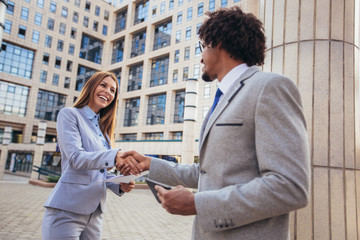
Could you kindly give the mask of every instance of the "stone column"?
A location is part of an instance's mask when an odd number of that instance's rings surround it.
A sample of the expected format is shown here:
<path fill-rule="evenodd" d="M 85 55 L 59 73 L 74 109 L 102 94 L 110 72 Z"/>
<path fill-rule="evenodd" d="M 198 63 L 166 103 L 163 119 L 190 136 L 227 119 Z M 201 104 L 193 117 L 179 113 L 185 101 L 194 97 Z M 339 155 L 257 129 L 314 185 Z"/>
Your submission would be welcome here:
<path fill-rule="evenodd" d="M 193 163 L 195 154 L 195 142 L 196 136 L 195 138 L 196 117 L 196 113 L 198 102 L 198 80 L 194 78 L 188 78 L 186 84 L 185 100 L 184 117 L 183 131 L 182 142 L 182 163 Z"/>
<path fill-rule="evenodd" d="M 259 17 L 263 21 L 267 38 L 267 48 L 266 59 L 263 70 L 281 73 L 291 78 L 298 86 L 302 95 L 303 107 L 306 119 L 311 153 L 312 186 L 309 206 L 291 214 L 291 239 L 358 239 L 360 235 L 360 179 L 359 104 L 359 0 L 301 0 L 260 0 L 259 5 Z"/>

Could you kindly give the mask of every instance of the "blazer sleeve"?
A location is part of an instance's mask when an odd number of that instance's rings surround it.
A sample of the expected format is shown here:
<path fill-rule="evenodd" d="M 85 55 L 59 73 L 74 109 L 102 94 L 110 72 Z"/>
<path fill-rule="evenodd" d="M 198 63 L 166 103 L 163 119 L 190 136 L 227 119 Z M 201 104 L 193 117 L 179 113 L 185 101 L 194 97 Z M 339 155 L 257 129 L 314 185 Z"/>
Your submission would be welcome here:
<path fill-rule="evenodd" d="M 310 159 L 306 127 L 301 104 L 300 96 L 296 86 L 288 79 L 284 77 L 278 77 L 265 84 L 258 97 L 255 113 L 255 148 L 257 159 L 260 176 L 245 183 L 228 186 L 218 190 L 199 192 L 195 194 L 195 200 L 198 222 L 205 231 L 221 231 L 230 228 L 215 228 L 213 219 L 219 219 L 219 216 L 226 216 L 227 222 L 234 228 L 284 214 L 307 205 L 309 197 L 310 179 Z"/>
<path fill-rule="evenodd" d="M 80 131 L 81 126 L 79 126 L 77 118 L 76 113 L 69 108 L 63 108 L 59 113 L 57 119 L 57 131 L 59 139 L 61 152 L 64 157 L 69 161 L 69 165 L 75 169 L 89 169 L 87 170 L 105 169 L 114 166 L 114 160 L 116 155 L 119 150 L 118 149 L 114 149 L 99 151 L 95 151 L 89 152 L 84 150 L 82 142 L 82 137 Z"/>

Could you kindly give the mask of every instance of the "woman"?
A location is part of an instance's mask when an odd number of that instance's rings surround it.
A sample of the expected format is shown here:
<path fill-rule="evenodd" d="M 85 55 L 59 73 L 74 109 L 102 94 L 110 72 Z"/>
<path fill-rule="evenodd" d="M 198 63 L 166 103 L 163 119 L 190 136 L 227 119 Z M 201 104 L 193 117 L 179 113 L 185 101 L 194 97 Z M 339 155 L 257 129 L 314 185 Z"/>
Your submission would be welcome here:
<path fill-rule="evenodd" d="M 46 208 L 42 225 L 42 239 L 101 239 L 102 221 L 102 214 L 105 210 L 106 188 L 111 190 L 120 197 L 125 192 L 130 192 L 134 187 L 136 183 L 123 184 L 105 183 L 104 180 L 115 176 L 107 172 L 107 168 L 112 168 L 117 163 L 125 162 L 119 157 L 121 153 L 118 149 L 110 149 L 114 134 L 116 109 L 118 94 L 118 83 L 116 78 L 112 73 L 104 72 L 98 72 L 87 81 L 73 107 L 60 109 L 57 119 L 57 126 L 58 138 L 62 160 L 62 175 L 45 204 Z M 130 160 L 134 164 L 140 168 L 135 160 Z"/>

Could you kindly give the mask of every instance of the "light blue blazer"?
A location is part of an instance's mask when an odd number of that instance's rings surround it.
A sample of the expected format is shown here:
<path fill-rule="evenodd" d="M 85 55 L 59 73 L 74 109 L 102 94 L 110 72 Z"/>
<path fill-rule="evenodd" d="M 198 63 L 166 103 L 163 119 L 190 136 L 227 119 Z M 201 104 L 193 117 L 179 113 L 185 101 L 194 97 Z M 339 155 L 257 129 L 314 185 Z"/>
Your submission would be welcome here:
<path fill-rule="evenodd" d="M 61 154 L 62 175 L 49 197 L 45 203 L 45 207 L 50 207 L 64 210 L 80 214 L 89 214 L 95 211 L 99 204 L 103 213 L 105 210 L 106 188 L 110 189 L 116 194 L 121 196 L 119 184 L 105 183 L 104 180 L 115 176 L 107 172 L 107 168 L 114 167 L 114 160 L 119 149 L 112 149 L 108 150 L 104 145 L 94 126 L 86 114 L 85 109 L 80 107 L 80 109 L 71 107 L 61 109 L 57 118 L 57 128 L 58 138 Z"/>

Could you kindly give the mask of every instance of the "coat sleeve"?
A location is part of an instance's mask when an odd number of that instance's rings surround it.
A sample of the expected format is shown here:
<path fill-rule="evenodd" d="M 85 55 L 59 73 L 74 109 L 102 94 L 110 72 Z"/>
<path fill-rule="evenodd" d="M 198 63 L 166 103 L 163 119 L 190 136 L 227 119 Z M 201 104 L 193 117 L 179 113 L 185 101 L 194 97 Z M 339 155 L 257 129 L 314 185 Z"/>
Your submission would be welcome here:
<path fill-rule="evenodd" d="M 259 176 L 245 183 L 230 185 L 217 190 L 199 192 L 195 194 L 195 200 L 198 222 L 205 231 L 220 231 L 245 225 L 284 214 L 307 205 L 309 199 L 310 177 L 310 159 L 306 127 L 302 109 L 300 97 L 297 87 L 287 78 L 280 76 L 266 83 L 260 92 L 257 100 L 254 119 L 255 129 L 255 143 L 256 159 L 258 166 Z M 214 219 L 219 219 L 219 216 L 226 216 L 227 222 L 232 225 L 228 228 L 215 228 Z"/>
<path fill-rule="evenodd" d="M 119 149 L 114 149 L 99 151 L 85 151 L 83 147 L 82 138 L 86 138 L 88 136 L 81 136 L 80 128 L 76 114 L 76 113 L 69 108 L 63 108 L 59 113 L 57 119 L 57 130 L 60 146 L 61 154 L 64 156 L 63 159 L 68 162 L 69 165 L 75 169 L 85 169 L 89 170 L 104 169 L 114 166 L 114 160 L 117 153 Z"/>

